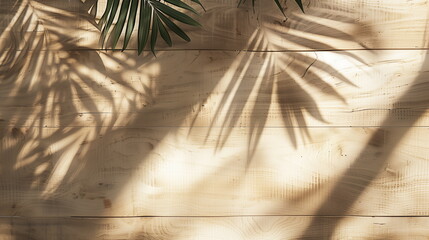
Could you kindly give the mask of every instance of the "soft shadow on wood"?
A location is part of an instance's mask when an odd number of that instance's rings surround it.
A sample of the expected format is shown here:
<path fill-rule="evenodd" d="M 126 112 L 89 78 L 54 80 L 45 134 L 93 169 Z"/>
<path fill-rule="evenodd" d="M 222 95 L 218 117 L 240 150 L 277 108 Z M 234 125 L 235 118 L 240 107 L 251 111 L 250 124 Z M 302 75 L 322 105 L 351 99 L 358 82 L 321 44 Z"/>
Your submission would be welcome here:
<path fill-rule="evenodd" d="M 36 216 L 78 216 L 99 215 L 112 216 L 126 212 L 131 215 L 157 215 L 157 206 L 148 206 L 133 200 L 146 197 L 155 199 L 163 183 L 155 170 L 156 164 L 145 164 L 149 157 L 162 163 L 172 162 L 170 171 L 164 170 L 163 175 L 188 174 L 188 169 L 175 168 L 174 161 L 179 158 L 175 153 L 180 146 L 178 142 L 162 143 L 166 136 L 177 133 L 180 126 L 193 126 L 192 132 L 207 123 L 213 128 L 222 129 L 218 138 L 212 129 L 206 135 L 206 140 L 214 135 L 218 151 L 224 147 L 233 128 L 238 127 L 246 104 L 251 103 L 248 127 L 247 156 L 249 165 L 266 124 L 273 103 L 278 104 L 287 135 L 294 146 L 311 137 L 306 120 L 307 116 L 327 125 L 317 101 L 309 91 L 325 94 L 341 102 L 346 102 L 347 96 L 340 95 L 320 74 L 330 75 L 340 82 L 353 86 L 353 81 L 340 73 L 327 62 L 319 61 L 315 52 L 289 52 L 266 39 L 278 35 L 287 36 L 296 44 L 307 50 L 316 45 L 332 49 L 334 46 L 301 37 L 298 32 L 287 32 L 295 24 L 305 23 L 314 26 L 308 32 L 321 37 L 325 31 L 333 34 L 329 37 L 361 44 L 351 35 L 306 19 L 299 15 L 293 15 L 284 23 L 266 17 L 271 24 L 256 29 L 245 49 L 260 48 L 262 52 L 244 51 L 238 54 L 229 52 L 206 54 L 202 51 L 189 51 L 180 55 L 174 52 L 160 52 L 156 60 L 150 55 L 138 57 L 131 51 L 123 53 L 115 52 L 100 53 L 79 45 L 78 37 L 69 37 L 67 32 L 78 32 L 79 24 L 73 25 L 76 19 L 90 16 L 81 15 L 80 7 L 92 12 L 94 0 L 84 5 L 76 1 L 34 2 L 34 6 L 26 5 L 13 28 L 10 45 L 1 57 L 8 64 L 2 65 L 1 99 L 8 99 L 2 103 L 2 142 L 0 183 L 7 194 L 2 197 L 1 211 L 7 215 Z M 212 194 L 208 185 L 214 187 L 233 185 L 226 181 L 219 184 L 219 178 L 226 170 L 220 166 L 183 189 L 167 189 L 171 191 L 183 191 L 184 199 L 171 199 L 171 205 L 182 202 L 200 204 L 196 196 L 198 191 Z M 222 79 L 227 88 L 209 121 L 201 121 L 205 102 Z M 215 60 L 231 68 L 218 70 L 222 75 L 201 72 L 199 68 L 210 65 Z M 169 212 L 173 215 L 185 212 L 193 214 L 193 204 Z M 338 52 L 357 62 L 365 63 L 365 59 L 348 52 Z M 340 209 L 345 211 L 356 200 L 353 194 Z M 234 165 L 234 160 L 239 153 L 235 152 L 224 162 L 225 166 Z M 353 22 L 339 13 L 338 17 L 328 15 L 341 23 Z M 237 186 L 246 175 L 243 171 L 234 181 Z M 159 152 L 172 150 L 168 160 Z M 176 70 L 189 64 L 186 73 Z M 59 26 L 54 19 L 63 19 L 65 24 Z M 198 147 L 210 146 L 197 139 Z M 32 16 L 34 7 L 42 17 Z M 140 187 L 139 192 L 129 186 L 134 184 Z M 385 132 L 380 131 L 373 143 Z M 344 190 L 340 185 L 334 193 Z M 19 32 L 30 33 L 22 37 Z M 224 116 L 214 122 L 218 115 Z M 327 210 L 322 208 L 321 215 Z M 32 21 L 32 17 L 41 19 Z"/>
<path fill-rule="evenodd" d="M 429 108 L 429 98 L 427 94 L 422 95 L 418 93 L 429 91 L 429 74 L 426 70 L 429 66 L 429 59 L 426 57 L 422 65 L 420 73 L 416 78 L 409 89 L 398 99 L 395 106 L 400 107 L 405 104 L 411 104 L 414 109 L 413 115 L 409 115 L 402 119 L 398 119 L 397 114 L 393 112 L 385 117 L 384 121 L 373 134 L 366 146 L 359 155 L 356 156 L 354 162 L 349 168 L 337 181 L 337 183 L 328 196 L 315 213 L 318 216 L 334 215 L 341 217 L 335 218 L 334 223 L 325 229 L 324 236 L 327 239 L 331 239 L 337 227 L 340 223 L 349 213 L 349 211 L 380 173 L 384 171 L 388 171 L 387 163 L 393 152 L 398 147 L 405 136 L 417 123 Z M 318 219 L 314 218 L 303 233 L 300 239 L 314 239 L 313 229 L 318 226 Z M 372 158 L 365 157 L 367 150 L 375 147 L 381 151 Z M 332 196 L 341 196 L 342 202 L 332 202 Z M 371 165 L 371 172 L 361 171 Z M 395 235 L 389 235 L 389 239 L 394 239 Z M 354 183 L 359 179 L 359 184 Z"/>
<path fill-rule="evenodd" d="M 306 120 L 309 116 L 324 124 L 330 124 L 324 118 L 317 105 L 317 95 L 322 94 L 338 100 L 340 104 L 347 104 L 346 97 L 341 95 L 331 83 L 326 82 L 327 75 L 343 83 L 354 87 L 358 86 L 323 59 L 319 59 L 316 51 L 300 51 L 284 48 L 288 41 L 299 48 L 307 50 L 317 46 L 317 50 L 326 49 L 335 50 L 335 46 L 315 39 L 325 37 L 334 38 L 338 41 L 348 41 L 364 49 L 367 47 L 356 36 L 336 29 L 334 24 L 351 24 L 351 28 L 356 28 L 351 32 L 359 32 L 364 27 L 368 35 L 372 30 L 353 22 L 353 18 L 346 16 L 344 11 L 333 11 L 318 7 L 317 10 L 307 14 L 313 14 L 313 17 L 334 19 L 331 26 L 320 24 L 304 15 L 290 13 L 290 17 L 281 23 L 278 18 L 271 16 L 272 11 L 258 13 L 258 18 L 262 18 L 260 24 L 253 32 L 243 51 L 239 52 L 229 68 L 224 74 L 217 85 L 223 84 L 227 86 L 214 114 L 216 118 L 211 122 L 207 137 L 213 134 L 219 134 L 219 139 L 215 151 L 222 149 L 228 139 L 233 128 L 241 125 L 240 120 L 245 117 L 249 119 L 249 132 L 247 157 L 249 165 L 253 157 L 262 133 L 273 110 L 273 105 L 278 105 L 282 116 L 283 124 L 291 142 L 296 148 L 299 142 L 311 141 L 311 137 Z M 350 51 L 334 51 L 336 55 L 343 56 L 350 61 L 354 61 L 358 64 L 365 64 L 366 60 L 362 59 L 358 54 Z M 304 25 L 309 27 L 301 31 L 294 30 L 295 25 Z M 220 130 L 214 133 L 213 129 L 218 127 L 220 123 Z M 282 41 L 278 40 L 279 36 L 283 37 Z M 305 38 L 311 35 L 313 39 Z M 201 112 L 201 105 L 197 111 Z M 246 49 L 258 49 L 256 51 Z M 194 118 L 198 117 L 198 113 Z"/>

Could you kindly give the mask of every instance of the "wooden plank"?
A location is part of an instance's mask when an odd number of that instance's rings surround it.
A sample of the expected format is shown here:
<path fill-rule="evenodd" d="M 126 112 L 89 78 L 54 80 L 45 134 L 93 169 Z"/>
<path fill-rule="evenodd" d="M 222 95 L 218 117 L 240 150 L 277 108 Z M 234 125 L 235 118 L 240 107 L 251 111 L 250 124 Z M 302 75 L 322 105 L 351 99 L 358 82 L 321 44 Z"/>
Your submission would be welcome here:
<path fill-rule="evenodd" d="M 21 59 L 4 66 L 2 86 L 0 90 L 0 126 L 28 126 L 52 127 L 85 126 L 106 126 L 147 127 L 162 126 L 225 127 L 246 127 L 257 124 L 261 127 L 326 127 L 349 126 L 380 126 L 388 114 L 394 121 L 390 121 L 388 126 L 429 126 L 428 109 L 429 95 L 426 94 L 429 84 L 427 52 L 420 50 L 391 50 L 387 51 L 333 51 L 321 52 L 273 53 L 201 51 L 159 52 L 157 57 L 138 57 L 131 53 L 83 51 L 33 52 Z M 419 115 L 417 123 L 411 120 Z"/>
<path fill-rule="evenodd" d="M 395 215 L 424 216 L 429 214 L 428 198 L 429 172 L 428 150 L 429 128 L 329 128 L 288 129 L 266 128 L 261 132 L 251 128 L 236 128 L 228 130 L 201 128 L 146 128 L 142 129 L 124 128 L 89 128 L 21 128 L 3 129 L 0 150 L 0 215 L 19 216 L 210 216 L 283 214 L 288 215 L 361 215 L 378 216 Z"/>
<path fill-rule="evenodd" d="M 198 218 L 181 217 L 177 218 L 166 217 L 162 218 L 153 217 L 147 218 L 105 218 L 101 219 L 93 218 L 0 218 L 0 237 L 5 240 L 20 239 L 51 240 L 63 239 L 68 240 L 122 239 L 187 240 L 233 239 L 237 240 L 244 239 L 266 240 L 279 239 L 416 239 L 426 239 L 429 234 L 429 218 L 425 217 L 420 218 L 404 217 L 395 218 L 389 217 L 346 217 L 342 218 L 334 217 L 319 217 L 315 218 L 318 224 L 308 233 L 304 235 L 305 227 L 313 218 L 304 216 L 276 216 L 272 217 L 256 217 L 208 218 L 204 217 Z M 338 219 L 342 220 L 337 224 Z"/>
<path fill-rule="evenodd" d="M 366 49 L 419 48 L 426 48 L 428 39 L 426 35 L 429 2 L 423 0 L 414 0 L 410 1 L 398 0 L 387 1 L 369 0 L 353 0 L 342 2 L 336 0 L 304 1 L 306 13 L 301 13 L 294 2 L 287 3 L 286 14 L 288 18 L 287 22 L 272 0 L 262 4 L 257 2 L 254 14 L 250 3 L 245 4 L 238 9 L 234 1 L 207 0 L 203 2 L 207 10 L 196 7 L 202 16 L 195 16 L 202 24 L 202 28 L 183 26 L 192 40 L 189 44 L 173 35 L 174 44 L 173 48 L 168 48 L 160 39 L 158 49 L 203 49 L 276 51 L 283 50 L 313 50 Z M 77 0 L 73 0 L 66 3 L 56 0 L 42 1 L 30 1 L 31 7 L 28 11 L 36 8 L 37 18 L 32 21 L 33 25 L 39 20 L 41 25 L 37 28 L 26 27 L 25 22 L 15 22 L 16 16 L 21 13 L 16 6 L 16 1 L 8 1 L 0 7 L 0 11 L 9 13 L 2 15 L 3 20 L 0 28 L 3 33 L 0 38 L 0 42 L 5 41 L 12 35 L 15 41 L 22 31 L 36 31 L 40 33 L 44 32 L 49 35 L 47 44 L 43 49 L 99 49 L 98 40 L 98 30 L 88 14 L 90 4 L 83 4 Z M 98 18 L 102 14 L 106 1 L 99 1 Z M 135 50 L 136 44 L 134 37 L 130 43 L 130 48 Z M 117 48 L 121 50 L 121 41 Z"/>

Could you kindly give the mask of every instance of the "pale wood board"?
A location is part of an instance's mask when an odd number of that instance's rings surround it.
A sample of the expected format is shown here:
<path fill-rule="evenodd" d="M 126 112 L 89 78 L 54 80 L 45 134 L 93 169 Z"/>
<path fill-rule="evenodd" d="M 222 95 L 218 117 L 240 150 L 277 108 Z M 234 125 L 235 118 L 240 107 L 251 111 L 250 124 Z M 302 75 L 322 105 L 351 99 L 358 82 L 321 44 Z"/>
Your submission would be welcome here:
<path fill-rule="evenodd" d="M 215 0 L 203 1 L 207 11 L 196 17 L 202 24 L 202 28 L 185 27 L 193 41 L 186 43 L 173 36 L 174 46 L 170 48 L 160 41 L 156 58 L 149 51 L 138 57 L 135 51 L 136 43 L 133 39 L 128 52 L 99 52 L 99 31 L 87 13 L 89 1 L 69 0 L 28 1 L 1 0 L 0 8 L 0 239 L 256 239 L 429 239 L 429 150 L 427 146 L 429 139 L 429 63 L 427 49 L 427 25 L 429 2 L 422 0 L 359 0 L 341 1 L 335 0 L 303 1 L 307 14 L 301 14 L 293 0 L 287 3 L 286 22 L 272 1 L 258 0 L 253 13 L 250 0 L 238 9 L 235 1 Z M 100 0 L 99 17 L 106 0 Z"/>
<path fill-rule="evenodd" d="M 380 126 L 388 115 L 391 120 L 389 126 L 429 126 L 428 110 L 429 97 L 428 52 L 421 50 L 382 50 L 376 51 L 329 51 L 323 52 L 269 53 L 202 51 L 159 52 L 156 58 L 150 55 L 139 57 L 132 53 L 85 51 L 65 51 L 31 52 L 21 60 L 4 66 L 3 79 L 0 90 L 0 125 L 21 127 L 116 126 L 132 127 L 177 126 L 210 127 L 245 127 L 257 124 L 261 127 L 325 127 L 348 126 Z"/>
<path fill-rule="evenodd" d="M 296 216 L 266 216 L 262 217 L 221 217 L 217 218 L 203 217 L 194 218 L 184 217 L 173 217 L 123 218 L 18 218 L 0 218 L 0 239 L 5 240 L 59 240 L 126 240 L 216 240 L 220 239 L 231 240 L 266 240 L 289 239 L 402 239 L 416 240 L 425 239 L 429 236 L 429 217 L 418 218 L 404 217 L 323 217 Z M 305 229 L 312 220 L 316 222 L 311 229 Z"/>
<path fill-rule="evenodd" d="M 306 13 L 302 14 L 294 2 L 286 3 L 287 22 L 273 1 L 256 2 L 255 11 L 253 11 L 250 2 L 238 8 L 236 1 L 206 0 L 204 4 L 207 12 L 196 6 L 201 16 L 193 16 L 202 23 L 202 28 L 182 26 L 192 39 L 189 44 L 172 34 L 174 45 L 170 48 L 160 39 L 158 49 L 201 49 L 277 51 L 282 50 L 374 49 L 411 48 L 425 48 L 428 39 L 426 33 L 429 2 L 423 0 L 414 0 L 410 1 L 398 0 L 383 1 L 375 0 L 360 0 L 340 1 L 334 0 L 304 1 Z M 3 33 L 0 37 L 0 46 L 6 46 L 12 36 L 15 41 L 21 38 L 28 39 L 23 32 L 36 32 L 40 34 L 47 34 L 45 49 L 99 49 L 98 39 L 99 33 L 94 21 L 87 13 L 89 6 L 74 0 L 59 3 L 57 0 L 41 1 L 30 0 L 30 9 L 14 7 L 17 1 L 11 0 L 3 3 L 0 7 L 0 11 L 5 13 L 0 28 Z M 23 20 L 35 10 L 36 14 L 30 25 L 25 25 L 25 21 L 15 21 L 24 9 Z M 99 1 L 97 19 L 102 15 L 106 0 Z M 136 41 L 133 37 L 128 48 L 136 49 Z M 122 39 L 116 48 L 122 49 Z M 255 44 L 257 38 L 262 40 L 259 44 Z M 26 0 L 21 2 L 26 5 Z"/>
<path fill-rule="evenodd" d="M 2 130 L 0 181 L 0 215 L 35 216 L 209 216 L 286 214 L 301 215 L 363 215 L 376 216 L 429 215 L 429 181 L 429 151 L 426 144 L 429 140 L 429 128 L 319 128 L 297 129 L 266 128 L 261 132 L 251 128 L 234 128 L 226 130 L 202 128 L 191 129 L 187 128 L 89 128 L 15 128 Z"/>

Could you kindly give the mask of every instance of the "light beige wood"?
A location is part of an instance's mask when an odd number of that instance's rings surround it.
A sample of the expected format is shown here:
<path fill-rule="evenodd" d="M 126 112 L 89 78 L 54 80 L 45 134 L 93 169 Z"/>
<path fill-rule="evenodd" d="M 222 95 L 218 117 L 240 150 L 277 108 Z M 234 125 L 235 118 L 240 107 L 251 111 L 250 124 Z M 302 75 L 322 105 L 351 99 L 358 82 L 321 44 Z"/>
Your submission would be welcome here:
<path fill-rule="evenodd" d="M 3 129 L 0 153 L 2 161 L 0 179 L 0 215 L 47 216 L 210 216 L 286 214 L 301 215 L 342 215 L 353 214 L 374 216 L 399 215 L 425 215 L 429 213 L 428 199 L 429 167 L 427 143 L 429 139 L 429 128 L 319 128 L 297 129 L 266 128 L 261 132 L 251 128 L 218 129 L 198 128 L 145 128 L 141 129 L 123 128 L 89 128 L 23 128 Z"/>
<path fill-rule="evenodd" d="M 235 1 L 204 0 L 207 12 L 197 7 L 202 15 L 194 17 L 202 23 L 201 28 L 183 26 L 192 39 L 189 44 L 173 35 L 174 47 L 169 49 L 202 49 L 275 51 L 284 50 L 315 50 L 360 49 L 424 48 L 428 39 L 426 35 L 428 2 L 424 0 L 414 0 L 410 1 L 398 0 L 385 1 L 371 0 L 354 0 L 339 2 L 335 0 L 305 1 L 306 14 L 301 13 L 294 2 L 287 3 L 286 13 L 288 17 L 287 22 L 276 6 L 273 1 L 257 2 L 254 13 L 249 2 L 238 8 Z M 36 14 L 33 25 L 39 20 L 39 28 L 24 27 L 29 32 L 34 31 L 47 33 L 48 43 L 43 49 L 81 49 L 86 48 L 99 49 L 98 40 L 98 31 L 87 12 L 90 4 L 82 4 L 77 0 L 73 0 L 59 4 L 57 0 L 41 1 L 29 0 L 31 9 L 26 9 L 25 17 L 34 9 Z M 25 21 L 20 24 L 13 21 L 20 12 L 18 7 L 12 7 L 18 1 L 6 1 L 0 8 L 2 12 L 6 12 L 0 29 L 6 30 L 0 37 L 1 42 L 6 41 L 11 33 L 15 38 L 21 34 Z M 98 18 L 102 14 L 106 0 L 99 1 Z M 158 49 L 167 49 L 166 45 L 160 39 Z M 135 37 L 130 44 L 131 50 L 136 48 Z M 120 41 L 118 49 L 122 48 Z M 27 0 L 21 3 L 26 4 Z"/>
<path fill-rule="evenodd" d="M 254 14 L 249 2 L 237 9 L 235 1 L 211 0 L 203 1 L 208 11 L 196 17 L 203 25 L 202 29 L 185 27 L 193 40 L 189 44 L 176 39 L 173 49 L 159 44 L 156 58 L 147 52 L 139 57 L 135 52 L 136 41 L 131 41 L 130 51 L 97 52 L 99 32 L 87 12 L 91 1 L 67 0 L 28 1 L 2 0 L 0 9 L 0 239 L 287 239 L 428 239 L 429 160 L 429 117 L 427 27 L 429 3 L 425 0 L 305 1 L 306 14 L 301 14 L 292 0 L 287 3 L 286 22 L 271 0 L 258 0 Z"/>
<path fill-rule="evenodd" d="M 104 218 L 100 219 L 64 218 L 6 218 L 0 219 L 0 237 L 5 240 L 21 239 L 50 240 L 64 239 L 65 240 L 130 239 L 179 240 L 213 240 L 217 239 L 234 240 L 317 239 L 410 239 L 415 240 L 426 239 L 429 234 L 429 221 L 428 217 L 417 218 L 402 217 L 398 218 L 388 217 L 347 217 L 343 218 L 333 217 L 316 217 L 317 225 L 306 233 L 306 227 L 313 217 L 298 216 L 292 217 L 275 216 L 273 217 L 249 217 L 189 218 L 185 217 L 173 218 L 169 217 L 161 218 L 152 217 L 146 218 Z"/>
<path fill-rule="evenodd" d="M 389 122 L 389 126 L 429 126 L 427 107 L 429 98 L 426 93 L 429 80 L 428 73 L 427 52 L 420 50 L 391 50 L 387 51 L 358 51 L 275 53 L 239 53 L 211 51 L 160 52 L 156 59 L 151 56 L 138 57 L 131 53 L 83 51 L 31 52 L 26 57 L 3 66 L 3 81 L 0 90 L 0 126 L 31 126 L 54 127 L 83 126 L 120 126 L 133 127 L 174 126 L 211 127 L 259 126 L 284 127 L 380 126 L 387 115 L 397 120 Z M 417 122 L 410 123 L 416 116 L 420 117 Z"/>

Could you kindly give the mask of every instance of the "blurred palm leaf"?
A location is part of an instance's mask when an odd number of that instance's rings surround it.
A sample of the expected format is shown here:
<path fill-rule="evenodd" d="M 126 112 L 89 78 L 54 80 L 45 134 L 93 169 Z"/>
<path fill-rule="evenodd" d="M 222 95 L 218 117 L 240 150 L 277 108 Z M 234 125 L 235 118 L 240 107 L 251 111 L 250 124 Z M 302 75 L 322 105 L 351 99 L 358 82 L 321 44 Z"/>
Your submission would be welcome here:
<path fill-rule="evenodd" d="M 121 35 L 124 34 L 124 38 L 122 51 L 126 49 L 137 21 L 138 21 L 138 33 L 137 42 L 138 54 L 141 54 L 149 40 L 151 50 L 155 55 L 155 46 L 159 34 L 164 41 L 170 46 L 172 46 L 172 41 L 168 30 L 171 31 L 186 41 L 190 41 L 189 37 L 174 21 L 193 26 L 201 26 L 198 22 L 188 15 L 177 10 L 186 10 L 198 15 L 197 10 L 180 0 L 121 0 L 107 0 L 106 8 L 98 24 L 101 31 L 100 43 L 103 49 L 107 41 L 109 42 L 113 50 L 115 48 Z M 284 16 L 285 16 L 282 6 L 278 0 L 273 0 Z M 301 0 L 295 0 L 295 1 L 304 13 L 303 5 Z M 199 0 L 190 0 L 196 3 L 205 10 L 203 6 Z M 239 0 L 239 6 L 247 0 Z M 112 30 L 110 30 L 114 22 L 114 20 L 117 20 Z M 255 0 L 252 0 L 252 5 L 254 8 Z"/>

